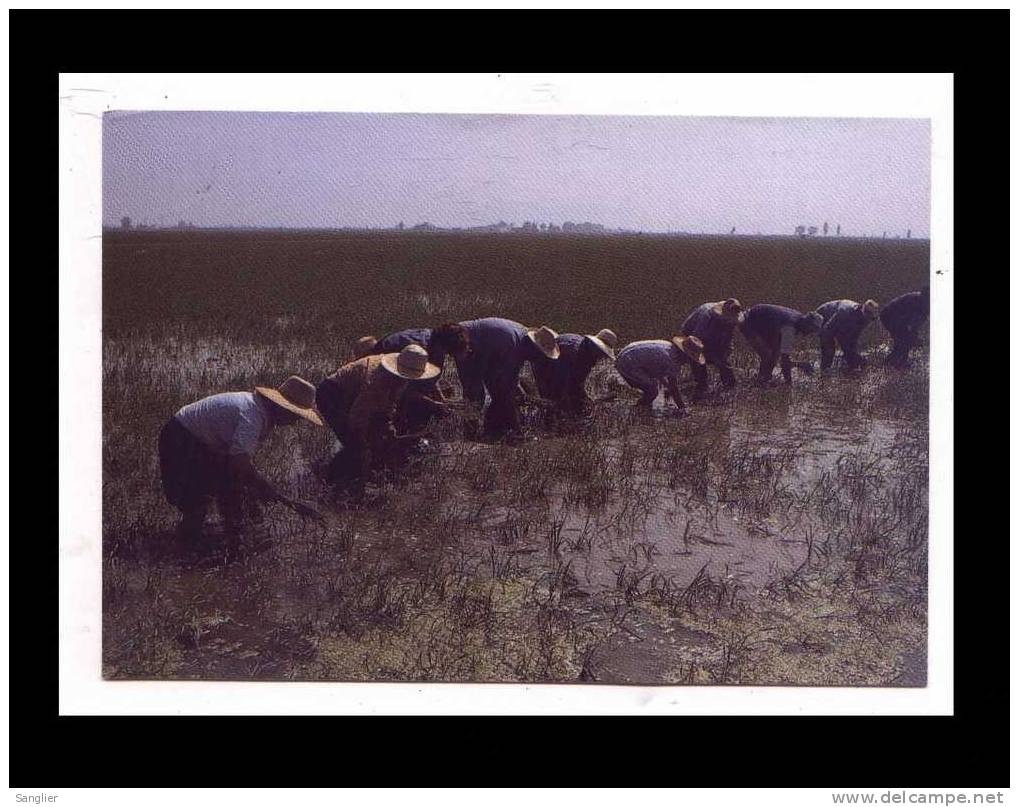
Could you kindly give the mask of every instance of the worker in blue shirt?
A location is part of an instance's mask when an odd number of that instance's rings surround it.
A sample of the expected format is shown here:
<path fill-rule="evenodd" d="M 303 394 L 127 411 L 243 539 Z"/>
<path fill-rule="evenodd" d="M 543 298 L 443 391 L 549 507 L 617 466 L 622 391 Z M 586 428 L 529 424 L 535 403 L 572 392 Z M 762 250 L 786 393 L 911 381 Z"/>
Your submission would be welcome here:
<path fill-rule="evenodd" d="M 486 392 L 492 399 L 484 415 L 485 436 L 496 439 L 519 433 L 520 417 L 518 398 L 520 372 L 525 362 L 546 358 L 556 361 L 560 353 L 556 340 L 558 334 L 546 326 L 530 328 L 507 318 L 487 317 L 461 322 L 469 338 L 470 350 L 466 355 L 454 356 L 465 398 L 479 409 L 484 406 Z"/>
<path fill-rule="evenodd" d="M 807 374 L 813 373 L 812 362 L 800 361 L 795 362 L 790 358 L 797 336 L 816 334 L 820 331 L 823 321 L 820 315 L 815 312 L 807 314 L 782 306 L 770 304 L 758 304 L 748 308 L 740 325 L 741 331 L 760 359 L 757 383 L 763 386 L 770 381 L 776 363 L 780 362 L 783 377 L 787 384 L 792 384 L 792 367 L 796 368 Z"/>

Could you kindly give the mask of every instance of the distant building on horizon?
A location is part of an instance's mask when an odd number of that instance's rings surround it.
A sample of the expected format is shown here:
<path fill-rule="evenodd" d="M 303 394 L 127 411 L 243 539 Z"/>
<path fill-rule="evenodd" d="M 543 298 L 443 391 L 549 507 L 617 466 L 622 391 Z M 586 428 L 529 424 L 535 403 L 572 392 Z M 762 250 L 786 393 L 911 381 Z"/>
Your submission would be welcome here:
<path fill-rule="evenodd" d="M 466 228 L 468 232 L 494 232 L 496 233 L 509 232 L 512 226 L 501 219 L 499 222 L 486 225 L 479 225 Z"/>
<path fill-rule="evenodd" d="M 590 234 L 597 233 L 601 233 L 605 232 L 605 226 L 600 224 L 589 222 L 573 223 L 575 222 L 564 222 L 562 226 L 562 231 L 565 232 Z"/>

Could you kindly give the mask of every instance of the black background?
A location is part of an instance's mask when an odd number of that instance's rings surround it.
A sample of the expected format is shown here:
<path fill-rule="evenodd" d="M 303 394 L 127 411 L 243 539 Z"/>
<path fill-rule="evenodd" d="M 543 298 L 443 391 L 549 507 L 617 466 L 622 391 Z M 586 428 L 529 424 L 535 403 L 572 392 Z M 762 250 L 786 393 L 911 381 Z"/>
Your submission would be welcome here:
<path fill-rule="evenodd" d="M 1009 378 L 999 334 L 992 333 L 1007 289 L 1008 245 L 1008 16 L 997 12 L 430 12 L 10 12 L 11 297 L 11 387 L 29 396 L 11 396 L 17 435 L 11 450 L 10 605 L 10 785 L 23 787 L 500 785 L 537 784 L 728 787 L 1001 786 L 1008 784 L 1008 536 L 991 521 L 1005 472 L 991 460 L 1006 440 L 1002 419 L 989 413 Z M 58 72 L 377 72 L 418 70 L 433 72 L 727 72 L 954 72 L 956 248 L 963 270 L 955 278 L 956 406 L 960 408 L 955 511 L 961 525 L 955 549 L 955 716 L 914 718 L 736 717 L 688 718 L 239 718 L 57 717 L 58 226 Z M 982 408 L 974 419 L 965 410 L 975 397 Z M 982 453 L 975 463 L 965 449 L 968 442 Z"/>

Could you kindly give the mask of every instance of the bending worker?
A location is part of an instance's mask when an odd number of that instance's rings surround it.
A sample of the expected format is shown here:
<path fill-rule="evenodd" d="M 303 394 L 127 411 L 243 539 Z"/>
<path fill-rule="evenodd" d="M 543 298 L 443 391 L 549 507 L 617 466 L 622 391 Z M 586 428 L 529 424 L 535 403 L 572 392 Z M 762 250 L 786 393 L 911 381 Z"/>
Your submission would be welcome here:
<path fill-rule="evenodd" d="M 490 317 L 461 322 L 469 337 L 470 352 L 458 358 L 454 355 L 465 398 L 480 409 L 484 406 L 486 391 L 492 398 L 484 417 L 486 437 L 496 439 L 517 433 L 520 427 L 520 416 L 517 398 L 520 372 L 525 362 L 546 359 L 557 360 L 560 354 L 555 332 L 546 326 L 538 328 L 528 328 L 518 322 L 502 318 Z"/>
<path fill-rule="evenodd" d="M 615 360 L 614 348 L 617 342 L 616 333 L 607 329 L 603 329 L 595 335 L 559 334 L 555 340 L 559 350 L 559 358 L 554 360 L 543 356 L 532 360 L 532 369 L 540 396 L 555 403 L 561 413 L 573 416 L 585 415 L 589 409 L 590 400 L 586 390 L 586 381 L 593 367 L 602 359 Z"/>
<path fill-rule="evenodd" d="M 241 524 L 245 510 L 257 518 L 260 512 L 259 502 L 285 504 L 304 516 L 319 517 L 318 510 L 281 493 L 257 471 L 252 462 L 253 455 L 272 429 L 305 420 L 321 426 L 322 422 L 314 409 L 315 389 L 310 383 L 292 375 L 278 388 L 255 387 L 254 392 L 231 392 L 216 394 L 184 406 L 161 429 L 158 446 L 162 486 L 167 500 L 181 511 L 183 517 L 179 532 L 180 548 L 185 551 L 201 549 L 203 524 L 210 505 L 214 499 L 223 518 L 228 557 L 236 556 L 240 549 Z"/>
<path fill-rule="evenodd" d="M 740 324 L 740 329 L 761 360 L 757 380 L 758 385 L 765 385 L 770 381 L 776 363 L 780 360 L 783 378 L 787 384 L 792 384 L 792 367 L 796 368 L 807 374 L 813 373 L 812 362 L 801 361 L 793 362 L 791 356 L 797 335 L 815 334 L 820 330 L 823 320 L 815 311 L 807 314 L 781 306 L 769 304 L 757 304 L 747 310 Z"/>
<path fill-rule="evenodd" d="M 859 337 L 863 331 L 878 315 L 879 304 L 870 298 L 861 304 L 847 299 L 827 302 L 816 309 L 816 313 L 822 317 L 823 323 L 819 333 L 821 356 L 821 369 L 825 370 L 831 367 L 835 354 L 836 344 L 840 348 L 844 359 L 850 369 L 860 369 L 867 363 L 858 348 Z"/>
<path fill-rule="evenodd" d="M 624 380 L 632 387 L 641 391 L 642 395 L 636 406 L 650 409 L 658 396 L 661 385 L 665 386 L 667 397 L 671 397 L 676 406 L 681 412 L 685 412 L 685 405 L 678 386 L 680 372 L 684 366 L 703 366 L 705 362 L 703 343 L 696 336 L 675 336 L 670 340 L 644 340 L 631 343 L 621 350 L 616 359 L 615 367 Z"/>
<path fill-rule="evenodd" d="M 395 412 L 409 382 L 428 381 L 438 376 L 439 368 L 428 362 L 428 353 L 419 345 L 411 344 L 399 352 L 380 355 L 369 355 L 345 364 L 318 385 L 315 398 L 319 410 L 342 444 L 342 448 L 333 458 L 326 472 L 326 480 L 333 482 L 364 482 L 372 468 L 392 460 L 400 442 L 394 423 Z"/>
<path fill-rule="evenodd" d="M 367 350 L 366 355 L 378 355 L 388 353 L 397 353 L 410 344 L 418 344 L 426 350 L 429 363 L 439 368 L 441 374 L 447 355 L 463 358 L 469 350 L 469 339 L 466 329 L 458 323 L 450 322 L 435 328 L 425 328 L 407 329 L 387 335 L 378 340 Z M 448 411 L 448 406 L 435 378 L 430 383 L 410 384 L 398 408 L 397 425 L 409 432 L 418 432 L 425 428 L 433 418 Z"/>
<path fill-rule="evenodd" d="M 880 315 L 882 322 L 893 338 L 893 347 L 886 360 L 887 365 L 905 370 L 909 363 L 909 353 L 917 342 L 921 326 L 926 322 L 929 316 L 929 286 L 925 286 L 923 290 L 902 295 L 888 302 L 883 308 Z"/>
<path fill-rule="evenodd" d="M 729 362 L 734 331 L 739 322 L 743 309 L 738 299 L 730 298 L 723 301 L 703 304 L 694 309 L 682 324 L 680 332 L 684 335 L 697 337 L 703 344 L 706 364 L 694 363 L 693 368 L 693 376 L 697 384 L 695 397 L 700 397 L 706 392 L 708 384 L 707 364 L 714 366 L 718 372 L 720 381 L 724 387 L 732 387 L 737 382 Z"/>

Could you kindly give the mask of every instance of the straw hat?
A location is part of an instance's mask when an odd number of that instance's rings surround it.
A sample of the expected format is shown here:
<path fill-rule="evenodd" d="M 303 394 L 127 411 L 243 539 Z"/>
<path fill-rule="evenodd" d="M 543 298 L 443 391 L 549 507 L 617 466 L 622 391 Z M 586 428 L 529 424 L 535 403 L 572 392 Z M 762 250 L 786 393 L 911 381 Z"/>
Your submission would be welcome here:
<path fill-rule="evenodd" d="M 880 305 L 872 299 L 867 299 L 862 305 L 863 314 L 869 319 L 873 319 L 878 316 Z"/>
<path fill-rule="evenodd" d="M 618 341 L 615 333 L 608 329 L 602 329 L 595 335 L 587 335 L 586 338 L 590 340 L 609 358 L 614 360 L 615 356 L 614 349 Z"/>
<path fill-rule="evenodd" d="M 536 329 L 529 329 L 527 335 L 536 346 L 550 359 L 558 359 L 560 351 L 556 341 L 558 334 L 547 326 L 544 325 Z"/>
<path fill-rule="evenodd" d="M 297 376 L 290 376 L 277 389 L 255 386 L 255 392 L 279 406 L 302 417 L 319 426 L 324 425 L 314 408 L 316 393 L 316 387 L 309 382 Z"/>
<path fill-rule="evenodd" d="M 737 321 L 743 308 L 738 299 L 734 298 L 730 298 L 716 303 L 712 306 L 711 310 L 715 313 L 730 321 Z"/>
<path fill-rule="evenodd" d="M 703 365 L 706 363 L 704 355 L 704 346 L 702 342 L 698 337 L 692 336 L 674 336 L 671 341 L 678 348 L 698 364 Z"/>
<path fill-rule="evenodd" d="M 356 341 L 354 348 L 354 354 L 356 359 L 362 358 L 367 355 L 375 346 L 378 340 L 373 336 L 364 336 Z"/>
<path fill-rule="evenodd" d="M 409 344 L 398 353 L 383 354 L 381 362 L 383 367 L 391 373 L 403 379 L 412 381 L 432 379 L 439 375 L 441 371 L 439 367 L 428 362 L 428 352 L 418 344 Z"/>

